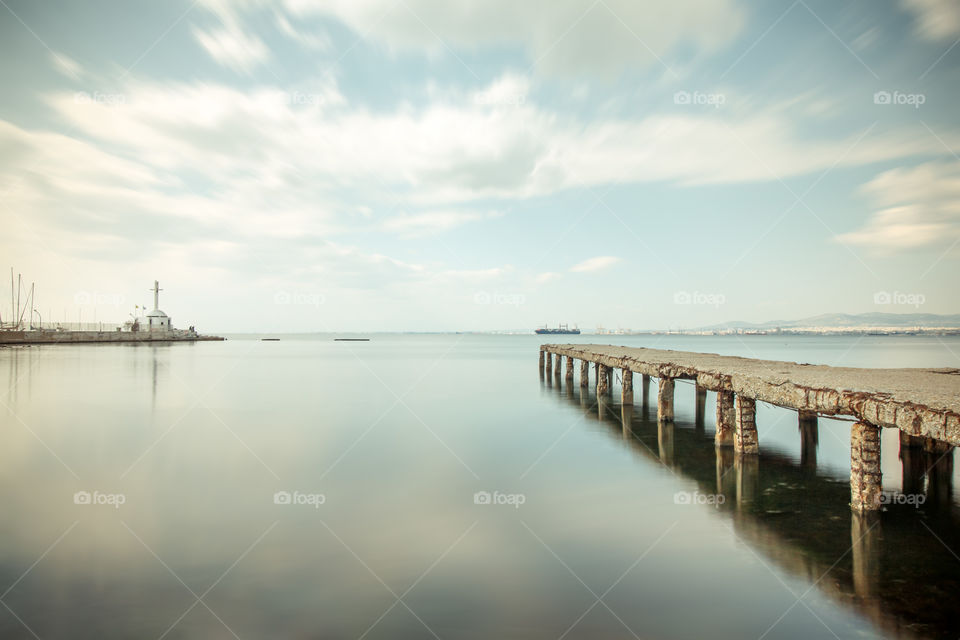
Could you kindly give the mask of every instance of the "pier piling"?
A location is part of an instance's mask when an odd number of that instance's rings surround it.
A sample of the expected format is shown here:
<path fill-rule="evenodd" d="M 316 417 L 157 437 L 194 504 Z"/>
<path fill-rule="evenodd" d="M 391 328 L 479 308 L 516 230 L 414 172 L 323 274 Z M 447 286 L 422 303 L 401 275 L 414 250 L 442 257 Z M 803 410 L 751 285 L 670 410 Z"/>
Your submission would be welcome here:
<path fill-rule="evenodd" d="M 624 405 L 633 405 L 633 372 L 627 369 L 622 369 L 621 403 Z"/>
<path fill-rule="evenodd" d="M 580 365 L 580 386 L 583 388 L 589 388 L 589 361 L 585 360 L 581 360 Z"/>
<path fill-rule="evenodd" d="M 572 356 L 567 356 L 566 360 L 566 364 L 565 379 L 571 382 L 574 378 L 574 360 Z"/>
<path fill-rule="evenodd" d="M 675 382 L 673 378 L 660 378 L 658 385 L 658 422 L 672 422 L 674 419 L 674 392 Z"/>
<path fill-rule="evenodd" d="M 858 512 L 874 511 L 879 509 L 881 505 L 882 489 L 880 460 L 880 427 L 861 421 L 857 421 L 851 429 L 851 508 Z"/>
<path fill-rule="evenodd" d="M 736 415 L 734 435 L 734 448 L 736 453 L 747 455 L 759 453 L 758 439 L 755 420 L 756 410 L 756 401 L 739 394 L 736 397 Z"/>
<path fill-rule="evenodd" d="M 707 390 L 698 384 L 695 387 L 695 426 L 698 428 L 703 428 L 705 420 L 705 411 Z"/>
<path fill-rule="evenodd" d="M 815 469 L 817 465 L 818 433 L 818 418 L 815 412 L 802 410 L 798 412 L 798 423 L 801 440 L 801 466 L 805 468 Z"/>
<path fill-rule="evenodd" d="M 649 398 L 650 376 L 642 373 L 641 383 L 641 387 L 642 405 L 645 409 L 649 404 Z"/>
<path fill-rule="evenodd" d="M 598 397 L 607 393 L 609 388 L 609 378 L 607 368 L 605 365 L 597 365 L 597 388 L 596 392 Z"/>
<path fill-rule="evenodd" d="M 716 446 L 726 447 L 734 445 L 733 433 L 735 426 L 736 417 L 734 393 L 731 391 L 721 390 L 717 392 L 716 425 L 715 442 Z"/>

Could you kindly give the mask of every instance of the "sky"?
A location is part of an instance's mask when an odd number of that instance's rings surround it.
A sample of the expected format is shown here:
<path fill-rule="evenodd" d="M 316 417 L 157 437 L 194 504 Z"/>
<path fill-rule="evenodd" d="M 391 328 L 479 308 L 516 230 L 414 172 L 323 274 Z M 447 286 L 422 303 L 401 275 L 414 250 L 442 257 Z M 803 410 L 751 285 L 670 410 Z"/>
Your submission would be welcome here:
<path fill-rule="evenodd" d="M 267 0 L 67 1 L 0 0 L 0 317 L 9 320 L 9 266 L 36 285 L 37 320 L 120 322 L 153 299 L 148 290 L 159 279 L 162 307 L 179 327 L 195 325 L 202 331 L 433 331 L 530 330 L 543 324 L 635 329 L 692 328 L 732 320 L 765 321 L 839 312 L 958 313 L 957 280 L 960 248 L 960 4 L 954 0 L 879 0 L 875 2 L 702 0 Z"/>

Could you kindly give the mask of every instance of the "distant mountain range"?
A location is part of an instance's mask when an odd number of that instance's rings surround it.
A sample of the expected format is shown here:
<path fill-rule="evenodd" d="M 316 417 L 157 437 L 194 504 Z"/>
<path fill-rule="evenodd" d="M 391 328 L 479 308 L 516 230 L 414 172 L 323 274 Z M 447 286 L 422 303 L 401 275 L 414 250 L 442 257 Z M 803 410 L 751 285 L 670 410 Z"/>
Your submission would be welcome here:
<path fill-rule="evenodd" d="M 871 327 L 901 327 L 905 328 L 918 327 L 926 328 L 931 327 L 941 328 L 946 327 L 955 328 L 960 327 L 960 314 L 952 314 L 946 315 L 926 313 L 889 313 L 874 312 L 859 314 L 825 314 L 794 320 L 782 320 L 759 323 L 743 321 L 733 321 L 702 328 L 706 330 L 743 329 L 780 329 L 822 327 L 852 328 Z"/>

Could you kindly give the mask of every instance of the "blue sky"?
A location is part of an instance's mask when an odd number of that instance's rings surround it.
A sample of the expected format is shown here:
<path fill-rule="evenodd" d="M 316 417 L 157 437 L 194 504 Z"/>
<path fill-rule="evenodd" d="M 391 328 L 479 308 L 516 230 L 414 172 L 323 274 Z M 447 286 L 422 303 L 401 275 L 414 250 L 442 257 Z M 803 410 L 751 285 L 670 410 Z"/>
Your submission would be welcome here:
<path fill-rule="evenodd" d="M 567 321 L 584 327 L 689 328 L 734 319 L 760 321 L 830 312 L 960 312 L 956 291 L 960 236 L 960 91 L 960 5 L 952 0 L 744 2 L 739 0 L 487 2 L 420 0 L 222 0 L 76 3 L 3 0 L 0 7 L 0 190 L 0 254 L 38 287 L 38 310 L 50 319 L 123 320 L 136 304 L 149 303 L 148 285 L 161 280 L 163 307 L 178 325 L 221 331 L 521 329 Z"/>

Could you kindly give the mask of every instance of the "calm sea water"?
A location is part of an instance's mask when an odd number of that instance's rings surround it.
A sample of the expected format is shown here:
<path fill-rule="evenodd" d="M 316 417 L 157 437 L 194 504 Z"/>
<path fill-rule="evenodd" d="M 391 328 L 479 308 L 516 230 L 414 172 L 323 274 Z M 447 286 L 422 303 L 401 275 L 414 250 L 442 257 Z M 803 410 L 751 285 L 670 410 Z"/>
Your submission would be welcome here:
<path fill-rule="evenodd" d="M 593 392 L 537 375 L 537 336 L 374 336 L 370 343 L 333 342 L 331 336 L 286 336 L 278 343 L 240 335 L 226 342 L 153 346 L 95 345 L 0 349 L 0 412 L 3 436 L 0 494 L 0 635 L 4 638 L 681 638 L 869 638 L 956 637 L 960 632 L 960 506 L 952 492 L 953 458 L 910 460 L 904 476 L 895 431 L 883 431 L 884 489 L 923 495 L 924 505 L 893 504 L 877 518 L 858 520 L 848 510 L 849 422 L 821 420 L 815 460 L 802 455 L 795 413 L 763 405 L 757 412 L 762 455 L 744 464 L 713 448 L 713 394 L 709 395 L 706 425 L 695 427 L 693 386 L 677 384 L 677 424 L 663 428 L 639 403 L 630 410 L 619 406 L 619 382 L 611 400 L 598 403 Z M 577 336 L 573 341 L 614 343 L 852 366 L 960 366 L 960 340 L 953 338 L 745 338 Z"/>

